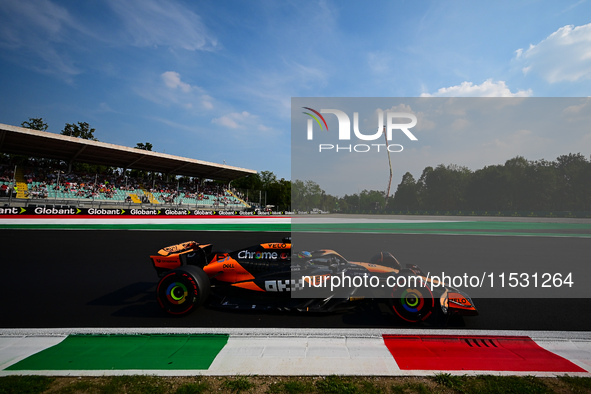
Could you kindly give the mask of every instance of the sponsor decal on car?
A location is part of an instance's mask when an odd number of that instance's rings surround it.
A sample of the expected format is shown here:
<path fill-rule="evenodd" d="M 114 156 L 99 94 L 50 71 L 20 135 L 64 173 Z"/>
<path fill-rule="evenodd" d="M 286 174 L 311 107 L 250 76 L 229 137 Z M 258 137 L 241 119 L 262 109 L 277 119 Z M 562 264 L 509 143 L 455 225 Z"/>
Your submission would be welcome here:
<path fill-rule="evenodd" d="M 243 250 L 239 252 L 237 257 L 241 259 L 255 259 L 260 260 L 258 259 L 274 260 L 278 259 L 278 253 L 276 252 L 258 251 L 253 251 Z"/>
<path fill-rule="evenodd" d="M 269 292 L 288 292 L 300 290 L 303 288 L 303 279 L 297 279 L 299 280 L 291 279 L 284 280 L 269 280 L 265 281 L 265 290 Z"/>

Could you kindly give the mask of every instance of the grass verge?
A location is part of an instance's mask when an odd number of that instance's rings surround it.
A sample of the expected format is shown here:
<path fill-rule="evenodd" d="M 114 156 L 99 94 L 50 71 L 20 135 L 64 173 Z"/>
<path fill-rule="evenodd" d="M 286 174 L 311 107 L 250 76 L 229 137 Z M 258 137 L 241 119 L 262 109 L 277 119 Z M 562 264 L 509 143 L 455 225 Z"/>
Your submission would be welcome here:
<path fill-rule="evenodd" d="M 219 377 L 211 376 L 181 377 L 131 376 L 87 377 L 8 376 L 0 378 L 0 394 L 25 393 L 62 393 L 66 394 L 89 393 L 113 393 L 146 394 L 169 393 L 181 394 L 198 393 L 250 393 L 257 394 L 266 393 L 273 394 L 314 393 L 325 394 L 336 393 L 340 394 L 417 393 L 476 393 L 480 394 L 495 393 L 591 393 L 591 378 L 566 376 L 554 378 L 549 378 L 481 375 L 477 376 L 459 376 L 443 373 L 428 377 L 364 377 L 342 376 L 311 377 L 253 376 Z"/>

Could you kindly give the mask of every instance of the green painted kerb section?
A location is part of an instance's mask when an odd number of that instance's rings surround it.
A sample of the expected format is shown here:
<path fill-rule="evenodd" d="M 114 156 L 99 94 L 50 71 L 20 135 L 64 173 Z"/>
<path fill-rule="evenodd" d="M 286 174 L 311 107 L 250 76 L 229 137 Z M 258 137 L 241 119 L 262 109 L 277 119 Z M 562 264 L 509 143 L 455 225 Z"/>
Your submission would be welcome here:
<path fill-rule="evenodd" d="M 356 222 L 337 221 L 336 223 L 308 223 L 296 219 L 289 223 L 219 223 L 211 224 L 189 223 L 173 223 L 131 224 L 127 223 L 105 224 L 57 224 L 53 223 L 35 224 L 0 224 L 0 228 L 17 229 L 35 229 L 118 230 L 148 230 L 171 231 L 227 231 L 234 232 L 238 231 L 255 232 L 316 232 L 339 233 L 416 234 L 451 234 L 474 235 L 535 236 L 586 237 L 591 238 L 591 223 L 560 223 L 514 222 L 468 221 L 456 222 L 408 222 L 402 223 L 382 221 L 360 223 Z"/>
<path fill-rule="evenodd" d="M 29 357 L 5 369 L 19 371 L 26 370 L 207 370 L 217 355 L 226 344 L 228 340 L 229 335 L 74 335 L 68 337 L 59 344 Z"/>
<path fill-rule="evenodd" d="M 431 234 L 493 235 L 503 235 L 512 236 L 517 235 L 540 236 L 564 236 L 591 237 L 591 224 L 585 223 L 547 223 L 525 222 L 489 222 L 485 221 L 465 222 L 429 222 L 407 223 L 384 222 L 362 223 L 316 223 L 310 224 L 294 220 L 291 225 L 292 232 L 317 232 L 340 233 L 382 233 Z"/>

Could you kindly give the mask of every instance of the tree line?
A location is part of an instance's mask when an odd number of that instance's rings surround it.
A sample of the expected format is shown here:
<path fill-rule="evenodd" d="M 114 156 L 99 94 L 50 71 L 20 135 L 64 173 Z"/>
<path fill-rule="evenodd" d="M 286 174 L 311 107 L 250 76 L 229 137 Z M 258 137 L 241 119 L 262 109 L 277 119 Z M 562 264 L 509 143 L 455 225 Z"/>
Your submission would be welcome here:
<path fill-rule="evenodd" d="M 289 211 L 291 208 L 291 181 L 282 178 L 278 180 L 276 175 L 270 171 L 262 171 L 259 173 L 250 175 L 231 181 L 231 188 L 239 189 L 244 195 L 247 191 L 251 193 L 249 197 L 249 201 L 259 203 L 263 206 L 273 206 L 272 211 Z"/>
<path fill-rule="evenodd" d="M 309 181 L 293 181 L 294 194 L 293 210 L 309 210 L 313 208 L 346 213 L 444 213 L 473 212 L 481 214 L 532 212 L 591 212 L 591 161 L 579 153 L 559 156 L 555 161 L 540 160 L 532 161 L 520 156 L 510 159 L 502 165 L 491 165 L 475 171 L 456 165 L 439 165 L 435 167 L 426 167 L 417 181 L 410 172 L 405 173 L 393 196 L 386 197 L 384 192 L 372 190 L 337 198 L 326 194 L 319 185 Z"/>
<path fill-rule="evenodd" d="M 465 167 L 452 164 L 425 168 L 417 181 L 410 172 L 405 173 L 394 194 L 387 197 L 384 191 L 364 190 L 360 193 L 336 197 L 326 193 L 318 184 L 312 181 L 278 179 L 272 171 L 264 171 L 232 181 L 230 187 L 250 192 L 249 201 L 273 206 L 275 210 L 311 211 L 315 209 L 331 212 L 356 213 L 444 213 L 473 212 L 481 214 L 532 212 L 591 212 L 591 161 L 580 153 L 561 155 L 553 161 L 541 160 L 528 160 L 521 156 L 513 158 L 500 165 L 492 165 L 473 171 Z M 95 129 L 84 121 L 76 124 L 67 124 L 60 134 L 98 141 L 94 135 Z M 31 118 L 21 126 L 38 130 L 47 130 L 47 124 L 40 118 Z M 136 149 L 152 150 L 152 143 L 137 143 Z"/>

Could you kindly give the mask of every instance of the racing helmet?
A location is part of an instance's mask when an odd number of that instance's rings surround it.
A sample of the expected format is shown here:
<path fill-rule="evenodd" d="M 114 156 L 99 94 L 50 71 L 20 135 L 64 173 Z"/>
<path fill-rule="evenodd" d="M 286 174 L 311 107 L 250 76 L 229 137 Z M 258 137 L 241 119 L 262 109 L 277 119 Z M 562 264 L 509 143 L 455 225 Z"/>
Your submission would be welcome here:
<path fill-rule="evenodd" d="M 312 254 L 308 251 L 301 251 L 296 254 L 296 256 L 297 258 L 302 259 L 307 259 L 312 257 Z"/>

